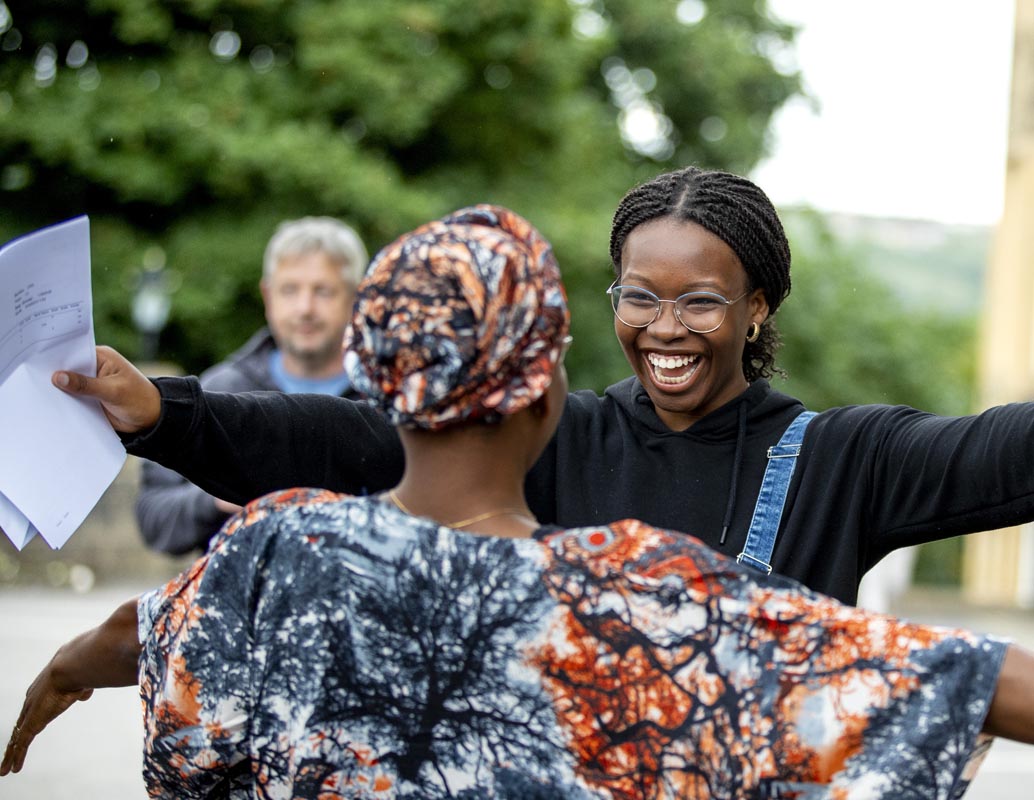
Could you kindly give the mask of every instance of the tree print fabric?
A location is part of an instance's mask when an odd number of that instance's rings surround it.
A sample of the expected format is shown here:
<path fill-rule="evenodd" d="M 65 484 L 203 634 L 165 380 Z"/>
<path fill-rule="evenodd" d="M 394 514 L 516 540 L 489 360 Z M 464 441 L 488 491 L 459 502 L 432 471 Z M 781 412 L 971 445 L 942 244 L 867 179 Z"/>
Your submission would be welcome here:
<path fill-rule="evenodd" d="M 961 631 L 910 624 L 840 605 L 785 579 L 761 576 L 706 548 L 694 539 L 634 522 L 548 533 L 541 541 L 469 535 L 409 516 L 377 498 L 355 498 L 314 490 L 291 490 L 258 500 L 233 519 L 189 571 L 140 601 L 141 689 L 145 715 L 145 781 L 152 796 L 258 798 L 644 798 L 944 799 L 961 797 L 990 741 L 980 733 L 1006 645 Z"/>

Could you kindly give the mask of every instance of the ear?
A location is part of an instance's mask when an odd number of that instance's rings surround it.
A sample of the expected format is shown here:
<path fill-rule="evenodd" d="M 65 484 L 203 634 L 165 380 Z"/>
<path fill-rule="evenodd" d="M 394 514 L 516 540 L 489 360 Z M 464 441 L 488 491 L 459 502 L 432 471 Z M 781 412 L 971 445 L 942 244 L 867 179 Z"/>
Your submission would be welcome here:
<path fill-rule="evenodd" d="M 540 418 L 548 417 L 550 410 L 549 392 L 547 391 L 529 405 L 529 409 L 535 417 Z"/>
<path fill-rule="evenodd" d="M 766 320 L 769 315 L 769 307 L 763 289 L 755 289 L 748 299 L 748 306 L 750 310 L 750 320 L 760 325 Z"/>

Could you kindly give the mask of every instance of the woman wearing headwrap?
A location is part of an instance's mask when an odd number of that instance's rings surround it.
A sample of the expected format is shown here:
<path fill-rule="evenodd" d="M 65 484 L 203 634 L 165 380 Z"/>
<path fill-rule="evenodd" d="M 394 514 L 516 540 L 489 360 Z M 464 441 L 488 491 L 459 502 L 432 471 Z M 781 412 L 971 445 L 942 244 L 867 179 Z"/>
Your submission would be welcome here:
<path fill-rule="evenodd" d="M 363 498 L 310 489 L 280 491 L 249 504 L 214 540 L 209 553 L 164 588 L 138 600 L 141 646 L 139 679 L 145 714 L 145 777 L 151 796 L 296 798 L 429 797 L 593 798 L 959 797 L 986 748 L 985 732 L 1034 741 L 1034 655 L 992 639 L 861 612 L 718 555 L 693 538 L 632 520 L 572 530 L 540 527 L 523 500 L 523 477 L 552 436 L 567 394 L 563 357 L 569 323 L 564 295 L 550 247 L 525 220 L 505 209 L 481 205 L 409 232 L 379 254 L 359 290 L 350 343 L 354 382 L 399 429 L 407 467 L 397 487 Z M 31 687 L 0 771 L 20 769 L 30 740 L 52 718 L 96 687 L 134 679 L 125 607 L 109 623 L 64 647 Z"/>

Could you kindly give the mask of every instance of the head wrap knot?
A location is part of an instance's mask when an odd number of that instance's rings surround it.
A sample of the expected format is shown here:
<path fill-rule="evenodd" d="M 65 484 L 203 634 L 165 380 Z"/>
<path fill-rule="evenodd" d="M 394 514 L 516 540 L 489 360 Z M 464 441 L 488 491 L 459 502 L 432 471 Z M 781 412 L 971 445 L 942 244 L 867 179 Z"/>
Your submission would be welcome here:
<path fill-rule="evenodd" d="M 528 221 L 506 208 L 483 205 L 460 210 L 404 235 L 378 253 L 359 288 L 348 342 L 350 371 L 354 387 L 400 426 L 433 430 L 464 420 L 494 420 L 525 408 L 547 390 L 570 322 L 565 295 L 551 246 Z"/>

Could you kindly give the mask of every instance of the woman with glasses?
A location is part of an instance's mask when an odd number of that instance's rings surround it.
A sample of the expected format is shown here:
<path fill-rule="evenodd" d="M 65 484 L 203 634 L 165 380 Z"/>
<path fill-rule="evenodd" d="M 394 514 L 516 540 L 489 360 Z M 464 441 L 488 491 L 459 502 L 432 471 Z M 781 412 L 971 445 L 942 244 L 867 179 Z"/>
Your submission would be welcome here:
<path fill-rule="evenodd" d="M 773 374 L 777 335 L 771 318 L 790 291 L 790 251 L 780 219 L 765 193 L 746 178 L 692 167 L 662 175 L 628 192 L 615 212 L 610 247 L 615 276 L 606 298 L 613 304 L 615 331 L 634 374 L 598 395 L 589 391 L 571 392 L 556 435 L 526 479 L 529 507 L 540 521 L 567 526 L 593 525 L 633 516 L 660 527 L 691 532 L 706 543 L 763 571 L 773 570 L 846 602 L 854 602 L 861 577 L 887 553 L 907 545 L 1034 521 L 1034 405 L 1006 405 L 969 418 L 945 418 L 910 408 L 873 405 L 828 409 L 815 417 L 797 400 L 772 390 L 766 379 Z M 119 369 L 103 348 L 99 350 L 99 380 L 57 373 L 66 390 L 100 399 L 132 453 L 159 461 L 216 495 L 238 503 L 284 486 L 311 485 L 367 494 L 395 485 L 405 461 L 391 425 L 369 405 L 332 398 L 205 393 L 193 378 L 163 378 L 151 383 Z"/>
<path fill-rule="evenodd" d="M 550 245 L 520 216 L 499 207 L 478 206 L 417 228 L 378 253 L 358 292 L 351 337 L 354 386 L 397 428 L 406 456 L 405 474 L 389 491 L 359 498 L 311 488 L 278 492 L 251 503 L 216 536 L 208 553 L 180 576 L 61 650 L 32 686 L 0 767 L 0 774 L 20 770 L 33 737 L 58 714 L 98 686 L 136 682 L 136 654 L 144 713 L 144 773 L 150 797 L 370 798 L 381 797 L 637 798 L 863 797 L 877 800 L 960 797 L 987 748 L 987 732 L 1034 743 L 1034 653 L 962 631 L 914 625 L 853 609 L 718 555 L 695 539 L 631 520 L 570 530 L 539 526 L 525 502 L 522 479 L 550 439 L 566 403 L 567 308 Z"/>

